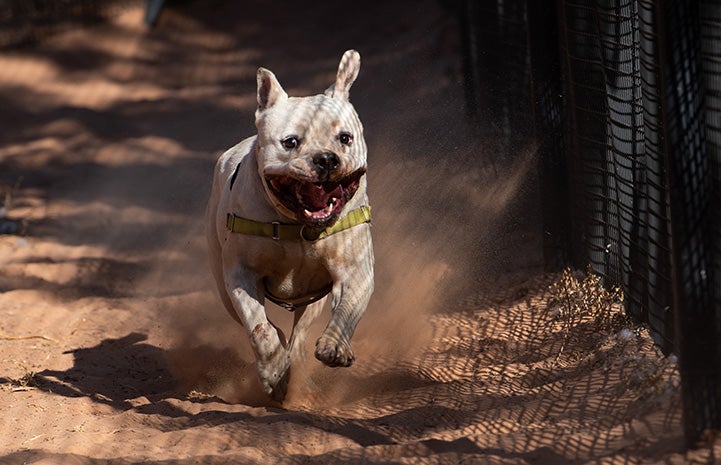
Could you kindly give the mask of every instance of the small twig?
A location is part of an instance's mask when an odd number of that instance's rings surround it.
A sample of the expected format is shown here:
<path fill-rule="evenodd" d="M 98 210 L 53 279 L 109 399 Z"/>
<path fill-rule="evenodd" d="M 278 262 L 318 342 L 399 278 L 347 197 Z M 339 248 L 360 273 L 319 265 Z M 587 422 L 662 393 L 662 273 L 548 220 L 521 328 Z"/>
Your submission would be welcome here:
<path fill-rule="evenodd" d="M 15 336 L 4 335 L 0 334 L 0 340 L 22 340 L 37 339 L 41 339 L 56 343 L 59 342 L 55 339 L 42 335 Z"/>
<path fill-rule="evenodd" d="M 12 387 L 10 390 L 10 392 L 20 392 L 29 391 L 37 389 L 37 387 L 33 386 L 19 386 L 17 387 Z"/>
<path fill-rule="evenodd" d="M 28 444 L 26 443 L 32 442 L 40 438 L 46 436 L 44 435 L 46 434 L 42 433 L 30 438 L 23 442 L 23 444 Z"/>

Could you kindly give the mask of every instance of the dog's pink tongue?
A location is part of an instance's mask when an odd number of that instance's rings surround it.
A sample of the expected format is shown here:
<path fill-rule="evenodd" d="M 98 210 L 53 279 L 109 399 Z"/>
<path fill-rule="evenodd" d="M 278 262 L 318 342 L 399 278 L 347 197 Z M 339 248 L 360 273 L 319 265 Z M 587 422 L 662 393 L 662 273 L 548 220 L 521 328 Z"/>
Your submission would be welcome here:
<path fill-rule="evenodd" d="M 325 209 L 331 202 L 334 198 L 337 199 L 341 198 L 342 194 L 342 185 L 335 183 L 323 183 L 319 185 L 311 183 L 304 183 L 299 187 L 298 192 L 303 204 L 310 209 L 315 211 Z"/>

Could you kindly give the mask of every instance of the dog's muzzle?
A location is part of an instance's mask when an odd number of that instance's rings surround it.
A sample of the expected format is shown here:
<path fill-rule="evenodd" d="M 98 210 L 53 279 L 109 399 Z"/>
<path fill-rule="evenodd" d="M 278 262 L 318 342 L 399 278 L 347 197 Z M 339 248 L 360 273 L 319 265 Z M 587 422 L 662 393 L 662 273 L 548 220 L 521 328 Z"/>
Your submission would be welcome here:
<path fill-rule="evenodd" d="M 289 210 L 294 213 L 299 221 L 312 227 L 324 227 L 333 223 L 340 215 L 344 206 L 355 194 L 359 187 L 361 178 L 365 174 L 365 170 L 361 169 L 343 178 L 318 182 L 303 181 L 289 176 L 269 176 L 265 178 L 272 194 Z M 327 171 L 334 163 L 328 153 L 314 156 L 314 164 L 325 168 L 315 168 L 319 173 L 323 170 Z M 321 179 L 329 177 L 318 175 Z"/>

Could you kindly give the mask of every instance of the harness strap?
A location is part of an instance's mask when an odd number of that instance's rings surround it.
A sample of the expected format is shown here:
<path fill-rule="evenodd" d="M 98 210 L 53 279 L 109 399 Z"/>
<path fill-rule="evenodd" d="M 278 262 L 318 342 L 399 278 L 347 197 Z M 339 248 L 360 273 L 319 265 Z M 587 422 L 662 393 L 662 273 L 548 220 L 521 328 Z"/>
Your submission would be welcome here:
<path fill-rule="evenodd" d="M 232 190 L 234 184 L 237 178 L 239 171 L 241 164 L 242 166 L 242 160 L 236 167 L 232 174 L 231 178 L 230 179 L 230 183 L 229 190 Z"/>
<path fill-rule="evenodd" d="M 297 309 L 297 308 L 309 305 L 320 300 L 330 293 L 333 286 L 332 282 L 322 288 L 307 295 L 296 298 L 288 299 L 282 299 L 269 292 L 267 285 L 263 280 L 263 284 L 265 288 L 265 297 L 272 302 L 281 307 L 291 312 Z"/>
<path fill-rule="evenodd" d="M 265 223 L 243 218 L 228 212 L 226 224 L 227 229 L 234 233 L 271 238 L 275 240 L 297 240 L 314 241 L 326 238 L 331 235 L 371 221 L 371 206 L 362 206 L 352 211 L 332 225 L 319 231 L 307 229 L 305 225 L 295 224 L 285 224 L 277 222 Z"/>

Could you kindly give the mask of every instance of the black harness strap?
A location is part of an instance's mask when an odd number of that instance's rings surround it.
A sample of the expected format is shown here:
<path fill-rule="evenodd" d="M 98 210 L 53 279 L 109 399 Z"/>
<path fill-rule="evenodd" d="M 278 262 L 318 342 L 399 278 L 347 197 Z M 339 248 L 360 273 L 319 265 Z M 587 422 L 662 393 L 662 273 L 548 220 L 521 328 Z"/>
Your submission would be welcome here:
<path fill-rule="evenodd" d="M 232 175 L 230 179 L 230 185 L 229 190 L 232 190 L 232 188 L 236 180 L 239 170 L 240 167 L 242 163 L 242 160 L 237 166 Z"/>
<path fill-rule="evenodd" d="M 292 312 L 299 308 L 316 302 L 322 299 L 332 291 L 333 286 L 332 282 L 320 289 L 307 295 L 289 300 L 282 299 L 273 295 L 268 290 L 264 279 L 263 282 L 265 289 L 265 297 L 272 302 L 285 309 Z"/>

